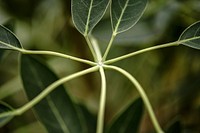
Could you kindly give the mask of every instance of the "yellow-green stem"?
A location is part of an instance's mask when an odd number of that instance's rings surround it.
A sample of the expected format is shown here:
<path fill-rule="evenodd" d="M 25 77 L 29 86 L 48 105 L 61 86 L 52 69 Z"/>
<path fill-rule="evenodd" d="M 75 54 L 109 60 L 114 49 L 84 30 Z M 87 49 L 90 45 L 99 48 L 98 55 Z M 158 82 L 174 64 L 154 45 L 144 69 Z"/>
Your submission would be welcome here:
<path fill-rule="evenodd" d="M 100 100 L 99 109 L 97 121 L 97 128 L 96 133 L 103 133 L 104 125 L 104 116 L 105 112 L 106 96 L 106 82 L 105 73 L 103 67 L 100 67 L 99 71 L 101 76 L 101 89 Z"/>

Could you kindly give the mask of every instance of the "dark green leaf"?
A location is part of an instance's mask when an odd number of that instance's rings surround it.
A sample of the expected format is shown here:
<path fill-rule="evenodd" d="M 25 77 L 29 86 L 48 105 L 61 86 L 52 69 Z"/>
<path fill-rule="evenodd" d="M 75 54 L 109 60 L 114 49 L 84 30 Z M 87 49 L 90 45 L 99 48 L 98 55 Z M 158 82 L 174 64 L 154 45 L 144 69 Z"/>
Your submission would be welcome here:
<path fill-rule="evenodd" d="M 103 16 L 109 4 L 109 0 L 72 0 L 72 18 L 76 28 L 77 28 L 79 32 L 86 36 L 87 35 L 90 33 L 95 26 L 100 20 Z"/>
<path fill-rule="evenodd" d="M 139 129 L 140 122 L 143 112 L 143 103 L 141 98 L 140 98 L 136 100 L 117 118 L 108 130 L 107 133 L 137 133 L 138 127 Z"/>
<path fill-rule="evenodd" d="M 113 32 L 118 33 L 123 32 L 129 29 L 135 25 L 138 21 L 142 15 L 145 9 L 147 4 L 147 0 L 112 0 L 111 7 L 111 19 Z"/>
<path fill-rule="evenodd" d="M 179 39 L 180 40 L 190 39 L 187 41 L 182 43 L 183 45 L 197 49 L 200 49 L 200 21 L 197 22 L 188 27 L 181 35 Z"/>
<path fill-rule="evenodd" d="M 80 117 L 83 119 L 80 119 L 84 122 L 81 122 L 85 125 L 84 126 L 85 133 L 95 133 L 96 129 L 96 117 L 92 114 L 91 114 L 87 108 L 82 105 L 78 105 L 80 106 L 77 106 L 79 111 Z"/>
<path fill-rule="evenodd" d="M 181 126 L 180 121 L 176 121 L 174 122 L 173 122 L 167 130 L 166 133 L 181 133 Z"/>
<path fill-rule="evenodd" d="M 80 121 L 79 114 L 78 114 L 75 106 L 66 91 L 63 86 L 59 86 L 61 87 L 58 87 L 52 92 L 44 99 L 34 107 L 34 108 L 36 112 L 39 117 L 40 121 L 44 124 L 47 129 L 49 133 L 83 133 L 82 125 Z M 48 86 L 57 80 L 58 80 L 57 76 L 45 65 L 40 62 L 34 58 L 30 56 L 26 55 L 22 55 L 21 60 L 21 75 L 24 87 L 29 100 L 33 99 L 35 97 L 40 93 Z"/>
<path fill-rule="evenodd" d="M 11 31 L 14 32 L 14 26 L 15 28 L 14 24 L 14 20 L 10 19 L 12 20 L 9 20 L 5 23 L 2 25 Z M 6 50 L 0 50 L 0 60 L 1 60 L 6 52 Z"/>
<path fill-rule="evenodd" d="M 12 110 L 12 108 L 8 105 L 2 102 L 0 102 L 0 114 L 5 112 L 8 111 Z M 7 117 L 0 118 L 0 127 L 2 127 L 3 126 L 13 118 L 13 116 L 5 116 Z"/>
<path fill-rule="evenodd" d="M 16 48 L 22 48 L 22 47 L 19 41 L 15 35 L 9 30 L 3 26 L 1 24 L 0 26 L 0 49 L 5 49 L 16 50 Z"/>

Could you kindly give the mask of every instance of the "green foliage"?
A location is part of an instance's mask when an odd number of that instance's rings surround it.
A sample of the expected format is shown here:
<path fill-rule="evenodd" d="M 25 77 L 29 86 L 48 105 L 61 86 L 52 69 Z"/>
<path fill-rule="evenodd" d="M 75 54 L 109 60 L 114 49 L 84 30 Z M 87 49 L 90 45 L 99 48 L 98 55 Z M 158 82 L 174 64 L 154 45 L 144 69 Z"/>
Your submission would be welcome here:
<path fill-rule="evenodd" d="M 4 117 L 0 118 L 0 127 L 1 127 L 8 123 L 13 117 L 13 115 L 11 115 Z M 12 110 L 12 108 L 8 105 L 2 102 L 0 102 L 0 113 L 4 113 L 4 112 Z"/>
<path fill-rule="evenodd" d="M 147 0 L 117 0 L 119 1 L 112 0 L 111 5 L 111 19 L 113 32 L 118 33 L 123 32 L 129 29 L 135 25 L 140 18 L 144 12 L 145 8 L 147 4 Z"/>
<path fill-rule="evenodd" d="M 142 99 L 140 98 L 138 99 L 137 99 L 122 113 L 120 115 L 113 123 L 109 128 L 107 132 L 108 133 L 137 133 L 139 128 L 140 123 L 143 112 L 143 106 Z"/>
<path fill-rule="evenodd" d="M 2 49 L 6 49 L 15 50 L 17 48 L 21 48 L 21 45 L 19 41 L 16 37 L 11 31 L 4 27 L 5 26 L 0 25 L 0 48 Z"/>
<path fill-rule="evenodd" d="M 81 33 L 84 35 L 88 35 L 103 16 L 108 6 L 109 2 L 109 0 L 86 0 L 82 1 L 78 0 L 72 0 L 72 7 L 71 5 L 72 11 L 72 15 L 73 21 L 76 27 L 79 31 Z"/>
<path fill-rule="evenodd" d="M 182 44 L 196 49 L 200 49 L 200 22 L 197 22 L 193 24 L 186 29 L 181 35 L 179 39 L 180 40 L 182 40 L 189 39 L 189 40 L 182 43 Z"/>
<path fill-rule="evenodd" d="M 73 102 L 71 100 L 64 87 L 60 86 L 44 99 L 38 104 L 34 107 L 40 120 L 45 126 L 47 129 L 49 133 L 67 133 L 65 132 L 74 133 L 86 132 L 82 129 L 81 124 L 81 119 L 80 119 L 75 106 Z M 47 87 L 58 79 L 54 73 L 50 70 L 46 66 L 35 59 L 27 55 L 22 55 L 21 60 L 21 75 L 24 87 L 25 90 L 29 100 L 33 99 L 34 98 L 39 94 Z"/>
<path fill-rule="evenodd" d="M 33 46 L 34 50 L 27 50 L 23 48 L 18 38 L 8 29 L 1 25 L 0 26 L 0 49 L 7 50 L 14 50 L 20 52 L 20 72 L 21 78 L 28 100 L 28 102 L 21 107 L 14 109 L 10 108 L 7 104 L 0 104 L 0 126 L 3 126 L 15 116 L 23 114 L 30 109 L 33 108 L 38 119 L 49 133 L 101 133 L 105 132 L 110 133 L 134 133 L 139 132 L 143 115 L 143 102 L 156 133 L 163 133 L 162 127 L 157 119 L 150 101 L 144 89 L 136 79 L 131 72 L 126 71 L 122 66 L 122 64 L 117 64 L 117 62 L 145 52 L 167 47 L 176 46 L 182 44 L 196 49 L 200 49 L 200 22 L 195 22 L 182 33 L 177 41 L 154 46 L 129 53 L 125 53 L 121 56 L 107 60 L 108 52 L 113 53 L 116 51 L 111 49 L 111 47 L 114 41 L 118 41 L 115 37 L 120 33 L 132 29 L 130 33 L 126 32 L 121 38 L 127 37 L 128 33 L 130 37 L 135 28 L 131 29 L 138 22 L 146 9 L 147 4 L 147 0 L 71 0 L 71 12 L 72 20 L 69 18 L 69 22 L 73 21 L 75 27 L 84 37 L 94 58 L 94 61 L 86 60 L 84 56 L 81 55 L 85 47 L 82 47 L 81 42 L 81 38 L 75 38 L 81 35 L 74 32 L 72 40 L 70 37 L 72 27 L 70 22 L 66 27 L 66 21 L 63 22 L 59 21 L 59 28 L 51 29 L 54 34 L 62 34 L 63 30 L 61 33 L 54 32 L 58 29 L 69 30 L 67 44 L 70 44 L 73 39 L 74 39 L 80 48 L 76 54 L 80 55 L 81 58 L 69 55 L 61 47 L 61 52 L 55 52 L 57 51 L 55 47 L 45 51 L 39 50 L 40 48 Z M 107 73 L 110 69 L 118 72 L 127 78 L 133 86 L 134 85 L 140 96 L 141 97 L 134 101 L 121 113 L 117 114 L 117 118 L 112 119 L 112 124 L 110 124 L 106 118 L 106 109 L 113 105 L 106 106 L 106 95 L 108 86 L 112 88 L 112 93 L 116 93 L 115 87 L 119 84 L 115 79 L 117 78 L 113 72 L 109 79 Z M 91 112 L 87 110 L 85 106 L 80 105 L 77 101 L 72 98 L 74 93 L 70 93 L 71 87 L 74 89 L 79 88 L 78 92 L 85 88 L 90 88 L 91 90 L 84 94 L 83 97 L 89 97 L 87 93 L 92 93 L 92 88 L 98 88 L 99 83 L 101 86 L 101 90 L 99 104 L 95 104 L 96 110 L 92 112 L 96 115 L 94 117 Z M 67 71 L 79 65 L 68 62 L 62 66 L 63 61 L 56 63 L 52 66 L 56 65 L 60 67 L 53 70 L 49 69 L 50 60 L 47 64 L 43 61 L 28 54 L 51 55 L 89 65 L 90 66 L 83 66 L 81 71 L 70 74 Z M 75 82 L 76 87 L 70 86 L 65 88 L 63 84 L 71 80 L 93 72 L 98 72 L 100 76 L 101 82 L 100 84 L 98 80 L 95 76 L 87 79 L 89 81 L 87 85 L 83 84 L 84 80 L 77 83 Z M 110 38 L 106 40 L 106 46 L 100 41 L 102 37 L 98 35 L 98 27 L 97 30 L 93 37 L 93 31 L 100 21 L 110 25 L 108 29 L 100 27 L 103 33 Z M 166 130 L 167 133 L 180 132 L 181 128 L 180 123 L 175 123 Z M 180 5 L 176 1 L 176 6 L 171 11 L 177 10 Z M 48 36 L 48 33 L 43 30 L 45 33 L 45 37 L 51 40 L 52 38 Z M 148 24 L 143 22 L 138 29 L 142 31 L 141 27 Z M 127 66 L 128 66 L 133 70 L 137 71 L 131 67 L 135 65 L 132 65 L 130 61 Z M 146 69 L 142 69 L 144 72 L 144 76 L 147 77 L 146 71 L 147 67 L 145 65 Z M 147 32 L 150 33 L 150 30 L 144 30 L 142 34 Z M 151 28 L 156 31 L 159 26 Z M 49 18 L 44 23 L 45 26 L 50 19 Z M 92 82 L 93 79 L 97 80 L 93 85 Z M 54 23 L 48 27 L 55 27 Z M 57 36 L 55 43 L 59 42 Z M 46 15 L 41 13 L 41 18 Z M 58 71 L 63 66 L 63 71 Z M 111 84 L 111 79 L 116 83 Z M 106 19 L 101 21 L 104 15 Z M 152 35 L 158 35 L 154 31 Z M 102 49 L 106 49 L 103 55 Z M 49 16 L 53 16 L 51 11 Z M 34 38 L 33 44 L 37 39 Z M 154 22 L 163 22 L 159 20 Z M 138 68 L 141 70 L 141 64 Z M 122 86 L 120 90 L 125 89 Z M 123 97 L 119 91 L 120 97 Z M 151 84 L 156 81 L 152 80 Z M 75 52 L 70 50 L 67 52 Z M 82 100 L 82 104 L 86 101 Z M 122 39 L 122 44 L 125 43 Z M 118 104 L 117 100 L 114 101 Z M 45 44 L 49 44 L 47 41 Z M 57 78 L 64 76 L 63 78 Z"/>

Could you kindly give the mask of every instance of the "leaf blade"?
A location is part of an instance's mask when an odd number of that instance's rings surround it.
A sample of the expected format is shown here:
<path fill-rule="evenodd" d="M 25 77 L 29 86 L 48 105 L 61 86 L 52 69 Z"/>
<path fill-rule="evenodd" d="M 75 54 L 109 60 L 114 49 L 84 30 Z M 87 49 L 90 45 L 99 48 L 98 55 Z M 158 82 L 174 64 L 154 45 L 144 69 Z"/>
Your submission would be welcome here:
<path fill-rule="evenodd" d="M 76 108 L 63 86 L 59 86 L 51 93 L 44 99 L 34 107 L 35 110 L 40 120 L 45 126 L 49 133 L 80 133 L 81 130 L 82 132 L 82 126 L 79 119 Z M 21 60 L 21 75 L 23 82 L 24 87 L 29 100 L 32 99 L 36 96 L 44 89 L 53 82 L 57 80 L 56 76 L 48 67 L 37 60 L 31 57 L 26 55 L 22 55 Z"/>
<path fill-rule="evenodd" d="M 138 21 L 144 12 L 147 4 L 147 0 L 117 0 L 112 0 L 111 7 L 111 20 L 113 32 L 117 34 L 125 31 L 129 29 L 135 25 Z"/>
<path fill-rule="evenodd" d="M 100 20 L 103 16 L 109 4 L 109 0 L 76 0 L 72 0 L 71 8 L 72 12 L 72 19 L 75 26 L 79 32 L 85 36 L 88 35 Z"/>
<path fill-rule="evenodd" d="M 197 22 L 191 25 L 183 31 L 179 38 L 179 41 L 183 40 L 187 40 L 188 38 L 188 41 L 184 41 L 184 42 L 180 44 L 182 44 L 189 47 L 197 49 L 200 49 L 200 21 Z"/>
<path fill-rule="evenodd" d="M 137 131 L 139 127 L 139 125 L 143 111 L 143 103 L 141 98 L 138 98 L 120 115 L 110 127 L 107 131 L 107 133 L 137 133 Z"/>
<path fill-rule="evenodd" d="M 10 30 L 5 27 L 1 25 L 0 26 L 0 49 L 4 49 L 15 50 L 19 48 L 23 48 L 22 47 L 19 41 L 15 35 Z"/>
<path fill-rule="evenodd" d="M 3 102 L 0 102 L 0 113 L 3 113 L 7 111 L 11 111 L 12 109 L 10 106 Z M 0 118 L 0 127 L 2 127 L 11 120 L 14 116 L 12 115 L 13 116 L 8 116 Z"/>

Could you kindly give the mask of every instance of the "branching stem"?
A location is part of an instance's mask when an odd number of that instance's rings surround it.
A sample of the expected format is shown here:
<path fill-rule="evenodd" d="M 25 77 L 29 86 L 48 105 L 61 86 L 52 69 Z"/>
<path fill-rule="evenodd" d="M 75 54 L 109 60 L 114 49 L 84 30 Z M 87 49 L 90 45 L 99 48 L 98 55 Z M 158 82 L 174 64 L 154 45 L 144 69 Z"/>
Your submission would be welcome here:
<path fill-rule="evenodd" d="M 110 40 L 105 52 L 103 56 L 102 61 L 105 61 L 110 50 L 114 40 L 117 34 L 114 32 L 113 33 Z"/>
<path fill-rule="evenodd" d="M 106 100 L 106 80 L 105 73 L 103 67 L 100 67 L 99 71 L 101 76 L 101 87 L 100 102 L 98 115 L 97 122 L 97 129 L 96 133 L 103 133 L 104 123 L 105 106 Z"/>

